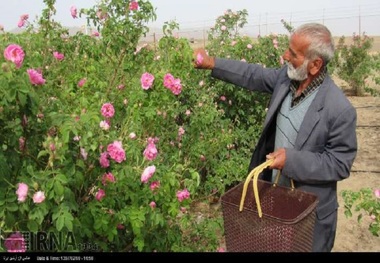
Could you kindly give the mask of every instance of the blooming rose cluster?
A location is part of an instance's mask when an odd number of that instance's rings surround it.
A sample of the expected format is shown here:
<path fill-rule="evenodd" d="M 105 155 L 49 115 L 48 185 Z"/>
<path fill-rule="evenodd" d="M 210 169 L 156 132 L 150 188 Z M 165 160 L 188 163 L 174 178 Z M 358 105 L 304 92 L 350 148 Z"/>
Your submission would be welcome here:
<path fill-rule="evenodd" d="M 18 201 L 21 202 L 25 202 L 28 195 L 29 188 L 27 184 L 23 183 L 19 183 L 16 192 L 17 197 L 18 195 Z M 39 191 L 35 192 L 32 198 L 34 203 L 42 203 L 45 199 L 45 195 L 43 191 Z"/>
<path fill-rule="evenodd" d="M 4 51 L 4 55 L 5 59 L 14 63 L 17 69 L 21 67 L 23 63 L 25 55 L 24 51 L 23 51 L 22 47 L 16 44 L 11 44 L 6 47 Z M 27 69 L 27 74 L 28 72 L 29 79 L 32 85 L 41 85 L 45 84 L 45 80 L 42 75 L 41 70 L 31 69 Z"/>
<path fill-rule="evenodd" d="M 167 73 L 164 77 L 164 86 L 170 90 L 171 90 L 173 94 L 178 95 L 181 93 L 182 89 L 182 87 L 181 80 L 177 78 L 176 80 L 173 75 L 169 73 Z"/>

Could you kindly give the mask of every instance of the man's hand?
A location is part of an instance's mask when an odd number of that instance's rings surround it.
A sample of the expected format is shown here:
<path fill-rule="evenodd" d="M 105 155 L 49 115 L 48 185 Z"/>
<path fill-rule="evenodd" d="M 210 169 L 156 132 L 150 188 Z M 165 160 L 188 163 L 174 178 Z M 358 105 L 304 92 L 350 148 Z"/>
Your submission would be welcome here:
<path fill-rule="evenodd" d="M 274 152 L 267 155 L 266 156 L 267 159 L 274 159 L 274 161 L 271 166 L 268 167 L 271 169 L 275 169 L 282 170 L 285 164 L 286 158 L 286 152 L 284 148 L 280 148 Z"/>
<path fill-rule="evenodd" d="M 194 50 L 194 57 L 193 59 L 194 63 L 194 67 L 198 69 L 213 69 L 215 65 L 215 62 L 214 57 L 209 56 L 205 50 L 201 48 Z"/>

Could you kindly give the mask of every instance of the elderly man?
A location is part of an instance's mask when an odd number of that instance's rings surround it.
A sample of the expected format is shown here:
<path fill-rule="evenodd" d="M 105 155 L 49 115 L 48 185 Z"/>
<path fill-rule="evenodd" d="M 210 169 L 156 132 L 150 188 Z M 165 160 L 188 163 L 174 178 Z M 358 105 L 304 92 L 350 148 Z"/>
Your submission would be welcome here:
<path fill-rule="evenodd" d="M 332 250 L 336 233 L 338 204 L 337 199 L 337 182 L 348 177 L 357 152 L 356 125 L 356 111 L 342 91 L 333 81 L 327 71 L 327 65 L 334 55 L 334 44 L 330 31 L 323 25 L 315 23 L 308 23 L 299 27 L 291 34 L 289 46 L 283 55 L 286 65 L 279 69 L 265 68 L 260 65 L 208 56 L 204 49 L 195 50 L 195 55 L 204 57 L 194 64 L 196 68 L 212 70 L 211 75 L 216 78 L 250 90 L 263 92 L 272 94 L 262 133 L 251 159 L 249 170 L 270 159 L 274 159 L 273 164 L 263 174 L 263 179 L 271 181 L 276 170 L 281 170 L 284 185 L 292 178 L 295 183 L 296 188 L 317 194 L 319 201 L 316 211 L 316 219 L 312 251 L 317 252 L 328 252 Z"/>

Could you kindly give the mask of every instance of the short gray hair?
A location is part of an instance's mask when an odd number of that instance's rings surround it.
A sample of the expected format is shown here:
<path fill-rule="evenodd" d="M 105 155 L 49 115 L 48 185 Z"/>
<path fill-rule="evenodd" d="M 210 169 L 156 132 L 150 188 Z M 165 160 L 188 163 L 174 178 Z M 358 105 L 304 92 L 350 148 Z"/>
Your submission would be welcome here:
<path fill-rule="evenodd" d="M 327 64 L 334 56 L 335 49 L 334 45 L 334 41 L 332 37 L 331 33 L 327 27 L 321 24 L 317 23 L 308 23 L 304 24 L 297 28 L 295 30 L 292 34 L 295 34 L 304 36 L 310 41 L 310 45 L 306 53 L 306 57 L 309 59 L 314 59 L 320 56 L 323 60 L 324 64 Z"/>

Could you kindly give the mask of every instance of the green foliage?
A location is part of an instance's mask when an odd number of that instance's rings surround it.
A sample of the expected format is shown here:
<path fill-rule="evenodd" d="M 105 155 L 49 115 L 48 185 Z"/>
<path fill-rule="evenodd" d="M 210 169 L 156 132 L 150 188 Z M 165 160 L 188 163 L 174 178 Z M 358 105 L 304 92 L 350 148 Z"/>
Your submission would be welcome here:
<path fill-rule="evenodd" d="M 189 207 L 193 199 L 209 195 L 204 171 L 208 171 L 207 176 L 216 177 L 212 167 L 228 153 L 227 145 L 233 143 L 232 128 L 208 94 L 208 89 L 199 86 L 199 75 L 192 65 L 193 52 L 187 40 L 174 37 L 171 33 L 179 26 L 173 22 L 164 25 L 165 36 L 160 40 L 157 50 L 145 45 L 140 47 L 138 41 L 147 31 L 146 22 L 156 17 L 149 1 L 140 1 L 138 10 L 129 10 L 129 0 L 102 1 L 92 9 L 79 11 L 100 31 L 100 37 L 90 36 L 79 33 L 69 37 L 58 23 L 53 22 L 55 1 L 45 1 L 46 7 L 37 25 L 29 25 L 27 32 L 17 35 L 3 33 L 0 47 L 3 51 L 9 44 L 17 44 L 25 51 L 25 57 L 21 67 L 17 69 L 12 61 L 1 60 L 3 70 L 0 74 L 0 160 L 2 180 L 1 189 L 1 229 L 8 232 L 17 231 L 44 232 L 64 234 L 72 233 L 75 239 L 76 246 L 58 247 L 54 250 L 87 250 L 85 244 L 92 244 L 91 249 L 98 251 L 163 251 L 188 250 L 189 243 L 184 242 L 181 237 L 189 225 L 181 223 L 182 211 Z M 120 142 L 127 158 L 118 161 L 108 158 L 110 165 L 106 168 L 100 164 L 100 157 L 114 141 Z M 169 73 L 181 83 L 182 91 L 176 94 L 164 85 L 164 77 Z M 110 128 L 102 129 L 99 124 L 106 119 L 100 111 L 105 103 L 113 104 L 115 115 L 107 119 Z M 46 81 L 43 85 L 32 85 L 26 70 L 30 68 L 38 69 Z M 154 138 L 158 152 L 157 157 L 148 160 L 143 154 L 150 138 Z M 143 89 L 140 78 L 145 72 L 154 75 L 154 82 L 148 90 Z M 16 192 L 21 182 L 30 187 L 25 201 L 18 201 Z M 153 165 L 157 168 L 149 183 L 144 183 L 141 178 L 145 168 Z M 189 190 L 190 198 L 178 200 L 177 192 L 185 189 Z M 40 204 L 31 198 L 38 192 L 43 192 L 46 198 Z M 115 182 L 104 183 L 103 178 L 108 172 L 114 176 Z M 56 51 L 65 55 L 63 60 L 57 60 L 52 54 Z M 159 182 L 159 187 L 155 190 L 150 189 L 152 181 Z M 207 248 L 214 251 L 217 245 L 215 241 Z M 106 19 L 99 17 L 99 11 L 108 15 Z M 102 199 L 98 195 L 101 190 L 106 194 Z M 136 138 L 129 136 L 136 133 Z"/>
<path fill-rule="evenodd" d="M 247 91 L 230 84 L 213 79 L 205 78 L 204 85 L 212 88 L 209 94 L 213 96 L 215 102 L 224 114 L 223 118 L 227 119 L 232 124 L 234 140 L 233 144 L 229 145 L 230 152 L 227 155 L 235 161 L 225 167 L 222 163 L 216 168 L 220 171 L 218 177 L 222 179 L 225 186 L 231 186 L 242 180 L 246 177 L 248 163 L 253 149 L 256 144 L 260 134 L 266 113 L 266 109 L 269 99 L 268 95 L 260 93 Z M 288 44 L 288 35 L 278 35 L 260 36 L 255 40 L 246 36 L 240 36 L 239 30 L 243 28 L 247 21 L 248 14 L 246 10 L 235 12 L 227 10 L 224 14 L 216 19 L 216 24 L 210 31 L 208 37 L 208 43 L 206 47 L 210 55 L 218 57 L 227 58 L 262 64 L 263 66 L 277 68 L 281 66 L 281 56 Z M 220 177 L 224 174 L 228 175 L 224 178 Z M 217 184 L 216 180 L 212 180 L 212 183 Z"/>
<path fill-rule="evenodd" d="M 373 38 L 368 37 L 364 34 L 361 36 L 354 34 L 352 38 L 352 43 L 349 45 L 345 43 L 345 37 L 343 36 L 340 38 L 337 46 L 334 61 L 332 61 L 332 67 L 337 73 L 339 77 L 347 82 L 353 90 L 355 95 L 359 96 L 363 96 L 366 86 L 366 79 L 370 77 L 371 74 L 375 68 L 375 63 L 374 56 L 370 54 L 370 50 L 372 46 L 373 42 Z"/>
<path fill-rule="evenodd" d="M 346 217 L 352 217 L 353 213 L 357 213 L 357 219 L 358 223 L 362 222 L 364 217 L 367 217 L 369 224 L 368 228 L 371 233 L 375 236 L 379 236 L 380 230 L 380 209 L 379 192 L 376 197 L 376 195 L 372 189 L 367 188 L 363 188 L 358 191 L 344 190 L 341 192 L 344 202 L 345 213 Z M 379 189 L 375 191 L 379 191 Z"/>
<path fill-rule="evenodd" d="M 193 69 L 193 50 L 186 39 L 173 36 L 174 30 L 180 28 L 176 22 L 166 22 L 163 28 L 164 35 L 156 46 L 140 45 L 138 40 L 148 32 L 145 23 L 156 18 L 155 11 L 149 1 L 138 0 L 138 10 L 129 10 L 129 0 L 102 0 L 93 8 L 79 11 L 79 15 L 87 18 L 88 24 L 95 27 L 100 36 L 78 33 L 72 37 L 54 18 L 55 12 L 55 0 L 46 0 L 42 15 L 36 25 L 29 24 L 26 32 L 17 35 L 6 33 L 0 35 L 0 50 L 4 50 L 11 44 L 18 44 L 25 51 L 25 58 L 19 68 L 5 57 L 1 57 L 0 88 L 0 201 L 0 228 L 6 232 L 39 232 L 69 237 L 65 245 L 49 249 L 58 251 L 216 251 L 223 229 L 221 215 L 194 212 L 194 206 L 200 203 L 214 202 L 231 186 L 245 178 L 250 157 L 260 133 L 269 96 L 250 92 L 211 78 L 208 72 Z M 270 35 L 254 40 L 238 34 L 248 20 L 246 10 L 235 12 L 229 11 L 217 19 L 215 27 L 210 30 L 207 48 L 212 55 L 260 63 L 267 67 L 281 67 L 280 57 L 288 42 L 287 35 Z M 35 69 L 47 81 L 41 85 L 32 85 L 27 69 Z M 115 141 L 125 154 L 125 158 L 110 157 L 108 147 L 115 147 Z M 18 200 L 20 182 L 30 187 L 25 200 Z M 154 77 L 150 87 L 143 89 L 141 78 L 146 72 Z M 158 155 L 148 158 L 143 153 L 153 140 Z M 146 183 L 143 179 L 144 170 L 154 166 L 156 171 Z M 105 104 L 113 105 L 114 113 L 107 117 L 101 110 Z M 169 73 L 173 78 L 172 82 L 179 90 L 170 90 L 165 80 Z M 179 199 L 178 192 L 186 189 L 190 195 Z M 63 61 L 53 57 L 53 51 L 64 55 Z M 104 153 L 108 154 L 108 166 L 101 159 Z M 43 193 L 46 198 L 41 201 L 34 195 Z"/>

